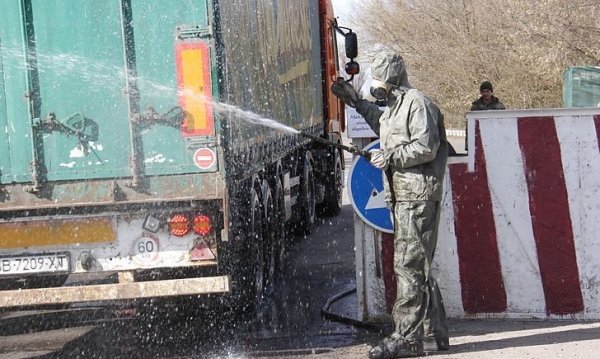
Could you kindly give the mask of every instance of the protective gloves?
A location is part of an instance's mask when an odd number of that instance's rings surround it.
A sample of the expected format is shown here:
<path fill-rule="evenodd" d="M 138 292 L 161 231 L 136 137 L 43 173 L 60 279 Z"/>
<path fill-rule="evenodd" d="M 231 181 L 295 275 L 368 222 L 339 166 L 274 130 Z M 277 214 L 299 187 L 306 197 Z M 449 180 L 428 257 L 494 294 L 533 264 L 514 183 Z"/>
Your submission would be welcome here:
<path fill-rule="evenodd" d="M 389 164 L 388 158 L 387 160 L 384 155 L 383 150 L 379 149 L 373 149 L 375 150 L 370 150 L 369 152 L 371 156 L 369 161 L 374 167 L 382 170 L 382 172 L 386 170 Z"/>
<path fill-rule="evenodd" d="M 342 100 L 345 104 L 351 107 L 355 108 L 357 103 L 360 98 L 359 94 L 356 91 L 349 82 L 346 82 L 343 78 L 339 78 L 337 81 L 332 84 L 331 89 L 332 93 L 337 97 Z"/>

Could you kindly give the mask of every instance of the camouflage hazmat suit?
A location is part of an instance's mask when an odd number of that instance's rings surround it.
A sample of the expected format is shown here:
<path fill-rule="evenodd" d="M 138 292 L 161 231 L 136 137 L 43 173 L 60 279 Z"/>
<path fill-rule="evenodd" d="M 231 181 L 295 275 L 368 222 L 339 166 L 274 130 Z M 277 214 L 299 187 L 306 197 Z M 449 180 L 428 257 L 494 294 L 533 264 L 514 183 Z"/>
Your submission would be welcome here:
<path fill-rule="evenodd" d="M 394 225 L 394 269 L 397 285 L 397 295 L 392 314 L 395 325 L 395 332 L 392 337 L 411 342 L 418 342 L 424 339 L 438 339 L 447 349 L 448 337 L 445 311 L 439 289 L 430 271 L 437 241 L 437 234 L 443 191 L 442 187 L 448 153 L 448 147 L 442 114 L 436 105 L 421 92 L 410 87 L 403 59 L 400 55 L 388 52 L 379 52 L 374 59 L 371 67 L 372 77 L 388 85 L 386 110 L 381 111 L 377 105 L 362 99 L 356 100 L 356 109 L 367 121 L 380 138 L 381 153 L 385 161 L 384 172 L 385 194 L 393 209 Z"/>

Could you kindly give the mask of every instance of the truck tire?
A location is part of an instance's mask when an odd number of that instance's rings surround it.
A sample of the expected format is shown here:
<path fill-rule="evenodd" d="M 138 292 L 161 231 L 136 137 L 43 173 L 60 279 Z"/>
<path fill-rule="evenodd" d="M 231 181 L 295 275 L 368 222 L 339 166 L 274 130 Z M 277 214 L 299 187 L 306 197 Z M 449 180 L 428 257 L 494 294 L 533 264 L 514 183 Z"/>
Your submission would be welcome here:
<path fill-rule="evenodd" d="M 248 284 L 248 288 L 245 288 L 247 294 L 246 308 L 248 312 L 252 312 L 258 308 L 263 300 L 265 285 L 265 256 L 264 235 L 263 231 L 264 227 L 264 214 L 263 205 L 260 200 L 259 193 L 256 188 L 251 188 L 250 216 L 251 218 L 250 223 L 249 250 L 248 257 L 249 261 L 248 266 L 250 270 Z"/>
<path fill-rule="evenodd" d="M 253 180 L 251 186 L 246 187 L 248 202 L 247 213 L 245 218 L 244 235 L 245 241 L 238 247 L 234 247 L 224 260 L 224 265 L 231 274 L 234 286 L 231 295 L 226 298 L 230 314 L 248 319 L 250 322 L 254 322 L 264 308 L 265 296 L 266 257 L 265 244 L 265 209 L 261 186 L 258 180 Z"/>
<path fill-rule="evenodd" d="M 315 191 L 314 174 L 312 164 L 307 160 L 304 165 L 303 174 L 301 180 L 301 191 L 302 205 L 300 223 L 300 228 L 304 234 L 309 234 L 314 231 L 316 224 L 316 214 Z"/>
<path fill-rule="evenodd" d="M 288 237 L 287 239 L 287 231 L 285 213 L 285 201 L 283 185 L 280 177 L 276 176 L 274 188 L 274 221 L 272 231 L 273 235 L 275 267 L 278 276 L 285 272 Z"/>
<path fill-rule="evenodd" d="M 262 186 L 264 215 L 263 219 L 264 223 L 263 238 L 264 266 L 264 278 L 263 288 L 264 295 L 270 295 L 275 289 L 274 282 L 276 275 L 276 245 L 277 239 L 274 232 L 275 227 L 277 223 L 277 219 L 275 213 L 275 205 L 271 189 L 267 181 L 263 180 Z"/>
<path fill-rule="evenodd" d="M 344 178 L 344 172 L 343 172 L 341 156 L 339 151 L 335 151 L 333 166 L 331 175 L 326 186 L 325 199 L 317 208 L 319 216 L 337 216 L 340 212 L 342 207 Z"/>

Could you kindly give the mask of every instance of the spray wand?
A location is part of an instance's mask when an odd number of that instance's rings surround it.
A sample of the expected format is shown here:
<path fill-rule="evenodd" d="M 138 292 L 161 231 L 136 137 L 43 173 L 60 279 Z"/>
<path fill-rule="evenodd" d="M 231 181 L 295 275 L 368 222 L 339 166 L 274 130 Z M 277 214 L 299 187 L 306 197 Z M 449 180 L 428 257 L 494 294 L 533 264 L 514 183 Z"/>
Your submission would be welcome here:
<path fill-rule="evenodd" d="M 367 151 L 354 147 L 347 146 L 342 144 L 330 141 L 317 136 L 312 135 L 304 132 L 299 132 L 299 135 L 325 145 L 330 146 L 344 150 L 353 154 L 361 156 L 369 160 L 372 155 Z"/>

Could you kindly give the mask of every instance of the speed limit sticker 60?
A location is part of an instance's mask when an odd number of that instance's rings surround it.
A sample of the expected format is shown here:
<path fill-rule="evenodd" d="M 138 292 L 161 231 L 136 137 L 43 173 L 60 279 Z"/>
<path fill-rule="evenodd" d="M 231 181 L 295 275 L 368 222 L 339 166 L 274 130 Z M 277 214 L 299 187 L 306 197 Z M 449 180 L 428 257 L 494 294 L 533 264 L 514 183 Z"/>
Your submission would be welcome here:
<path fill-rule="evenodd" d="M 158 240 L 154 238 L 147 236 L 143 236 L 135 241 L 133 249 L 134 257 L 139 260 L 146 262 L 155 260 L 158 258 L 159 248 Z"/>

